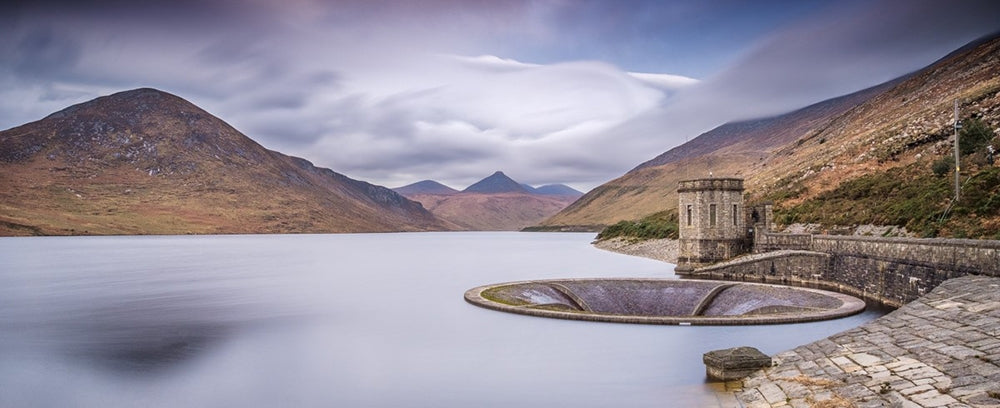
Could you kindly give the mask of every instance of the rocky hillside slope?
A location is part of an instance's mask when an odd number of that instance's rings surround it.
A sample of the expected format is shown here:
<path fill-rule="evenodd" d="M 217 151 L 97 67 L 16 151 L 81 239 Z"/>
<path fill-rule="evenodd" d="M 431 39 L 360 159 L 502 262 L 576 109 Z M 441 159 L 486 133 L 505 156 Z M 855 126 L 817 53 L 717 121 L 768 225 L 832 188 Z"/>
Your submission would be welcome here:
<path fill-rule="evenodd" d="M 572 205 L 542 224 L 552 229 L 586 225 L 595 229 L 623 220 L 637 219 L 659 211 L 676 209 L 676 188 L 678 180 L 707 177 L 711 171 L 716 176 L 745 177 L 750 201 L 774 201 L 784 222 L 821 222 L 833 224 L 838 221 L 817 217 L 827 211 L 870 211 L 861 204 L 851 209 L 816 206 L 848 182 L 873 175 L 891 176 L 889 191 L 868 189 L 854 194 L 854 202 L 864 197 L 887 201 L 910 180 L 922 180 L 920 184 L 932 182 L 932 167 L 952 154 L 949 138 L 952 132 L 953 101 L 958 100 L 963 121 L 979 120 L 992 131 L 1000 125 L 1000 40 L 994 36 L 970 44 L 917 72 L 879 86 L 843 97 L 830 100 L 778 117 L 723 125 L 641 165 L 619 178 L 596 188 Z M 985 169 L 983 152 L 963 158 L 963 180 L 974 180 Z M 922 201 L 931 201 L 939 216 L 949 207 L 950 192 L 945 191 L 941 197 L 924 197 Z M 1000 218 L 988 201 L 970 213 L 982 220 Z M 890 222 L 871 213 L 867 218 L 842 218 L 844 224 L 862 222 Z M 944 226 L 933 233 L 948 234 L 959 230 Z"/>
<path fill-rule="evenodd" d="M 218 118 L 176 96 L 149 88 L 121 92 L 69 107 L 43 119 L 0 132 L 0 235 L 251 233 L 402 231 L 444 229 L 444 224 L 418 204 L 386 188 L 349 178 L 328 169 L 318 168 L 306 160 L 267 150 Z"/>

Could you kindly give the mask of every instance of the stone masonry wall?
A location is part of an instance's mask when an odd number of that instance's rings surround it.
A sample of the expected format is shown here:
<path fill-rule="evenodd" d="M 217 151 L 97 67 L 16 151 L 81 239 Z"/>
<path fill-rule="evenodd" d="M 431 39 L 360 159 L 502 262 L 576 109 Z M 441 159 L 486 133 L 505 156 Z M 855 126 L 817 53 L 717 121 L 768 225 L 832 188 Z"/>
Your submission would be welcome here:
<path fill-rule="evenodd" d="M 968 275 L 1000 276 L 1000 241 L 942 239 L 928 239 L 822 236 L 816 236 L 813 240 L 812 250 L 832 254 L 831 271 L 840 277 L 842 282 L 871 293 L 877 289 L 882 290 L 881 295 L 891 303 L 907 303 L 927 293 L 948 279 Z"/>
<path fill-rule="evenodd" d="M 831 290 L 880 301 L 877 297 L 869 296 L 848 284 L 841 283 L 838 278 L 830 274 L 831 255 L 819 252 L 795 250 L 781 250 L 772 252 L 751 255 L 697 269 L 691 273 L 678 272 L 678 274 L 686 278 L 757 282 L 791 285 Z"/>
<path fill-rule="evenodd" d="M 679 224 L 679 245 L 678 262 L 687 268 L 703 264 L 708 264 L 731 258 L 747 250 L 746 216 L 742 198 L 743 184 L 742 179 L 722 178 L 680 181 L 678 186 Z"/>
<path fill-rule="evenodd" d="M 754 247 L 754 253 L 760 253 L 781 250 L 811 250 L 813 234 L 782 234 L 762 233 L 756 236 Z"/>
<path fill-rule="evenodd" d="M 806 240 L 802 234 L 765 234 L 756 241 L 765 245 L 762 249 L 778 251 L 757 254 L 695 270 L 685 276 L 697 278 L 710 278 L 775 282 L 832 289 L 878 301 L 896 307 L 917 299 L 948 279 L 968 275 L 1000 276 L 1000 241 L 861 237 L 847 236 L 810 236 L 808 249 L 803 247 Z"/>

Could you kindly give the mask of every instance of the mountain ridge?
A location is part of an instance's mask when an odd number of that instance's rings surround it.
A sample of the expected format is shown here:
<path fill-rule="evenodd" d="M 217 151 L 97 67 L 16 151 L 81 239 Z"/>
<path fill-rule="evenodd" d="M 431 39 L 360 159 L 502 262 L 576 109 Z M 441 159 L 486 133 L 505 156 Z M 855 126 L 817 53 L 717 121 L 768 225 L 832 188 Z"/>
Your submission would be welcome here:
<path fill-rule="evenodd" d="M 577 190 L 564 184 L 549 184 L 538 187 L 534 189 L 537 194 L 548 195 L 564 196 L 581 197 L 584 193 Z"/>
<path fill-rule="evenodd" d="M 264 148 L 225 122 L 180 97 L 151 88 L 139 88 L 96 98 L 55 112 L 42 119 L 0 132 L 0 199 L 0 234 L 17 235 L 238 233 L 291 232 L 360 232 L 436 230 L 445 225 L 420 205 L 384 187 L 346 177 L 331 170 L 314 166 L 311 162 Z"/>
<path fill-rule="evenodd" d="M 459 190 L 454 189 L 434 180 L 423 180 L 414 183 L 391 189 L 404 196 L 420 194 L 441 194 L 443 195 L 459 193 Z"/>
<path fill-rule="evenodd" d="M 459 192 L 449 188 L 441 192 L 434 192 L 441 184 L 434 181 L 423 181 L 395 189 L 409 198 L 417 201 L 439 218 L 463 230 L 520 230 L 538 223 L 554 214 L 583 194 L 573 194 L 574 190 L 567 186 L 557 184 L 541 186 L 537 189 L 526 184 L 519 183 L 500 171 L 497 171 Z"/>
<path fill-rule="evenodd" d="M 960 99 L 963 116 L 981 118 L 995 129 L 1000 123 L 1000 39 L 993 35 L 972 42 L 919 70 L 871 88 L 808 106 L 776 117 L 725 124 L 642 163 L 623 175 L 592 190 L 556 215 L 540 224 L 545 230 L 584 227 L 595 230 L 622 220 L 636 220 L 654 213 L 676 209 L 676 187 L 679 180 L 714 176 L 744 178 L 750 200 L 775 200 L 778 214 L 783 208 L 811 200 L 849 180 L 899 167 L 917 165 L 929 173 L 930 162 L 942 160 L 948 154 L 953 100 Z"/>

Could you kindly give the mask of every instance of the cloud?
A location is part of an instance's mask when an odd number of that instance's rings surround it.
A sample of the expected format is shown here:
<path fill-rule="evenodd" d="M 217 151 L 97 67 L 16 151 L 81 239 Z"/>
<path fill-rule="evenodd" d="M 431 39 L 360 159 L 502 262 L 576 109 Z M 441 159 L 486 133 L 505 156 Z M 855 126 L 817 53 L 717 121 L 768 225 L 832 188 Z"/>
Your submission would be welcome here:
<path fill-rule="evenodd" d="M 353 177 L 391 186 L 432 178 L 459 188 L 499 170 L 530 184 L 566 182 L 584 190 L 616 177 L 637 164 L 726 121 L 778 113 L 862 88 L 916 69 L 988 30 L 997 20 L 996 7 L 987 2 L 865 2 L 779 2 L 679 4 L 650 1 L 620 2 L 467 2 L 463 1 L 397 2 L 295 0 L 291 2 L 246 1 L 56 2 L 41 0 L 0 11 L 0 128 L 15 126 L 79 102 L 124 89 L 150 85 L 179 95 L 217 115 L 268 148 L 307 159 Z M 712 75 L 698 80 L 671 71 L 670 67 Z"/>
<path fill-rule="evenodd" d="M 940 2 L 915 0 L 847 3 L 775 31 L 755 42 L 743 55 L 717 74 L 679 92 L 667 105 L 648 112 L 609 131 L 610 135 L 629 140 L 633 151 L 647 149 L 654 152 L 636 163 L 649 159 L 725 122 L 777 115 L 834 97 L 850 93 L 891 80 L 926 66 L 970 41 L 999 28 L 995 23 L 1000 20 L 1000 3 L 979 1 Z"/>
<path fill-rule="evenodd" d="M 335 168 L 357 171 L 390 184 L 402 184 L 434 176 L 418 172 L 432 166 L 441 169 L 455 168 L 455 172 L 441 181 L 457 185 L 469 184 L 497 170 L 523 174 L 526 182 L 555 182 L 551 172 L 541 170 L 554 160 L 565 165 L 576 160 L 559 156 L 578 153 L 572 146 L 577 138 L 610 128 L 660 104 L 666 94 L 609 65 L 596 62 L 583 62 L 543 65 L 480 57 L 475 58 L 431 56 L 417 64 L 424 69 L 400 73 L 394 81 L 409 85 L 396 92 L 352 94 L 345 99 L 330 101 L 336 107 L 327 137 L 320 138 L 310 149 Z M 567 144 L 564 149 L 549 149 L 545 155 L 533 153 L 551 140 Z"/>
<path fill-rule="evenodd" d="M 673 92 L 698 83 L 697 79 L 687 77 L 679 75 L 629 72 L 628 74 L 647 85 L 652 86 L 664 91 Z"/>

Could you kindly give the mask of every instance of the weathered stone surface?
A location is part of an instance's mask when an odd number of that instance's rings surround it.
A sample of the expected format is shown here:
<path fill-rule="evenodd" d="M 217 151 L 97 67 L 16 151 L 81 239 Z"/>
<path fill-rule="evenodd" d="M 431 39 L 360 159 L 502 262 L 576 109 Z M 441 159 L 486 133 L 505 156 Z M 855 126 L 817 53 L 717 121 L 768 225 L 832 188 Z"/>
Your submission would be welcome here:
<path fill-rule="evenodd" d="M 987 351 L 1000 350 L 1000 310 L 986 306 L 1000 299 L 1000 278 L 981 276 L 967 276 L 946 281 L 929 294 L 883 317 L 865 325 L 783 353 L 776 366 L 759 370 L 743 380 L 743 388 L 735 397 L 747 406 L 784 407 L 799 399 L 810 401 L 840 401 L 842 406 L 868 407 L 1000 407 L 1000 365 Z M 791 400 L 776 401 L 766 398 L 777 396 L 776 387 Z M 888 348 L 895 349 L 893 353 L 880 352 Z M 793 370 L 802 375 L 789 376 Z M 964 339 L 977 339 L 970 343 Z"/>
<path fill-rule="evenodd" d="M 703 356 L 703 361 L 706 366 L 706 372 L 709 378 L 718 381 L 730 381 L 744 378 L 758 369 L 771 366 L 772 362 L 770 357 L 755 348 L 746 346 L 707 352 Z M 765 398 L 769 395 L 774 395 L 773 390 L 769 389 L 761 391 Z"/>
<path fill-rule="evenodd" d="M 754 251 L 759 254 L 688 271 L 682 270 L 677 274 L 692 278 L 761 281 L 829 288 L 897 307 L 925 295 L 947 279 L 969 275 L 1000 276 L 1000 241 L 980 240 L 897 238 L 795 234 L 776 234 L 760 232 L 756 238 Z M 975 305 L 983 311 L 1000 308 L 1000 302 L 992 301 Z M 959 305 L 946 302 L 935 307 L 958 307 Z M 941 325 L 952 325 L 956 322 L 942 321 Z"/>
<path fill-rule="evenodd" d="M 743 180 L 732 178 L 710 178 L 704 179 L 680 181 L 678 185 L 678 207 L 680 212 L 678 266 L 683 269 L 725 260 L 748 251 L 749 245 L 746 229 L 746 211 L 743 205 Z"/>

